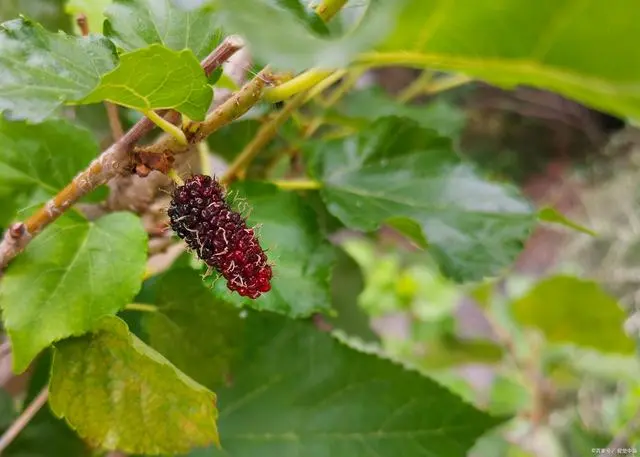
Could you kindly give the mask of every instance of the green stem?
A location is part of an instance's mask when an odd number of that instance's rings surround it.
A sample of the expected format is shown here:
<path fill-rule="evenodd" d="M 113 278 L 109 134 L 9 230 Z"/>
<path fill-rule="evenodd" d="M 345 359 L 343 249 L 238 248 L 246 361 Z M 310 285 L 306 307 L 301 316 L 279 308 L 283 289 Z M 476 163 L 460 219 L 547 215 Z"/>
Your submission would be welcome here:
<path fill-rule="evenodd" d="M 346 4 L 348 0 L 324 0 L 315 10 L 317 15 L 325 22 L 327 22 L 333 18 Z"/>
<path fill-rule="evenodd" d="M 365 70 L 360 68 L 350 72 L 344 82 L 334 91 L 331 94 L 327 99 L 324 105 L 325 109 L 333 106 L 355 85 Z M 317 116 L 311 123 L 307 129 L 304 136 L 305 139 L 309 138 L 321 127 L 324 122 L 323 116 Z"/>
<path fill-rule="evenodd" d="M 322 188 L 322 183 L 317 181 L 309 180 L 277 180 L 271 182 L 281 189 L 286 190 L 317 190 Z"/>
<path fill-rule="evenodd" d="M 347 74 L 347 70 L 337 70 L 328 77 L 309 90 L 305 102 L 309 102 L 311 100 L 315 98 Z"/>
<path fill-rule="evenodd" d="M 433 77 L 433 71 L 427 69 L 422 72 L 418 78 L 417 78 L 410 84 L 398 95 L 397 100 L 402 103 L 406 103 L 414 98 L 424 92 L 426 86 L 432 81 Z"/>
<path fill-rule="evenodd" d="M 137 303 L 133 303 L 125 305 L 125 310 L 132 311 L 148 312 L 150 313 L 157 312 L 159 311 L 157 306 L 149 304 Z"/>
<path fill-rule="evenodd" d="M 167 121 L 152 110 L 145 111 L 143 114 L 157 126 L 170 135 L 181 145 L 186 146 L 188 143 L 187 139 L 183 131 L 178 127 Z"/>
<path fill-rule="evenodd" d="M 206 141 L 204 140 L 197 144 L 197 147 L 199 155 L 201 172 L 204 175 L 211 176 L 210 150 Z"/>
<path fill-rule="evenodd" d="M 195 122 L 189 127 L 193 134 L 190 138 L 191 142 L 195 144 L 201 141 L 215 131 L 246 113 L 260 100 L 266 83 L 271 78 L 271 72 L 267 66 L 261 72 L 228 99 L 209 114 L 203 122 Z M 178 140 L 172 136 L 165 136 L 158 141 L 144 148 L 145 152 L 156 153 L 160 153 L 170 151 L 174 154 L 178 154 L 189 150 L 184 145 L 180 144 Z"/>
<path fill-rule="evenodd" d="M 439 78 L 435 80 L 424 89 L 424 93 L 429 95 L 443 92 L 468 83 L 472 81 L 473 79 L 466 75 L 462 74 L 453 74 L 448 76 Z"/>
<path fill-rule="evenodd" d="M 446 68 L 454 70 L 458 69 L 462 70 L 469 64 L 462 59 L 449 58 L 436 55 L 417 52 L 367 52 L 359 55 L 356 59 L 356 64 L 367 66 L 368 68 L 391 66 L 400 66 L 416 68 Z M 472 81 L 473 79 L 468 76 L 461 74 L 454 74 L 449 77 L 441 78 L 433 82 L 425 88 L 425 93 L 430 94 L 441 92 Z"/>
<path fill-rule="evenodd" d="M 265 90 L 264 95 L 265 100 L 272 103 L 283 101 L 301 92 L 309 90 L 314 86 L 332 75 L 335 71 L 330 71 L 314 69 L 310 69 L 288 81 L 275 87 Z"/>

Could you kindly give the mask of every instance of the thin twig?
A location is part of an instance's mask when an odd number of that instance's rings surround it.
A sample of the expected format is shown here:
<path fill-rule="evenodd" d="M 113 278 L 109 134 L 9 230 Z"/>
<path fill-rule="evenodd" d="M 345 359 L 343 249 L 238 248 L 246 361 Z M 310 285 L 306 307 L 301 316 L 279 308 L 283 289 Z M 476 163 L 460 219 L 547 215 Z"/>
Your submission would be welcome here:
<path fill-rule="evenodd" d="M 48 386 L 45 386 L 37 396 L 11 425 L 0 438 L 0 456 L 17 436 L 22 431 L 35 415 L 44 405 L 47 401 L 48 397 Z"/>
<path fill-rule="evenodd" d="M 119 116 L 118 109 L 117 105 L 109 102 L 104 102 L 105 107 L 107 111 L 107 115 L 113 140 L 116 141 L 120 140 L 124 135 L 124 130 Z"/>
<path fill-rule="evenodd" d="M 9 340 L 7 340 L 0 344 L 0 359 L 1 359 L 7 356 L 11 353 L 11 344 Z"/>
<path fill-rule="evenodd" d="M 104 184 L 118 175 L 128 175 L 132 173 L 129 154 L 130 150 L 139 140 L 153 129 L 154 125 L 149 119 L 144 118 L 139 121 L 120 139 L 107 149 L 53 198 L 47 202 L 44 206 L 23 223 L 14 224 L 5 234 L 3 239 L 0 243 L 0 271 L 6 267 L 11 260 L 23 250 L 32 239 L 79 200 L 99 186 Z M 209 72 L 213 71 L 216 67 L 222 64 L 238 50 L 239 40 L 233 36 L 224 40 L 203 62 Z M 177 120 L 177 113 L 171 111 L 166 119 L 171 122 Z M 177 149 L 165 149 L 165 151 L 176 151 Z"/>
<path fill-rule="evenodd" d="M 88 36 L 90 32 L 87 15 L 83 14 L 79 14 L 76 18 L 76 22 L 79 28 L 82 35 L 84 36 Z"/>
<path fill-rule="evenodd" d="M 419 95 L 424 91 L 426 86 L 433 80 L 434 74 L 433 70 L 427 69 L 422 72 L 413 82 L 403 89 L 397 97 L 397 101 L 402 103 L 406 103 L 410 101 Z"/>

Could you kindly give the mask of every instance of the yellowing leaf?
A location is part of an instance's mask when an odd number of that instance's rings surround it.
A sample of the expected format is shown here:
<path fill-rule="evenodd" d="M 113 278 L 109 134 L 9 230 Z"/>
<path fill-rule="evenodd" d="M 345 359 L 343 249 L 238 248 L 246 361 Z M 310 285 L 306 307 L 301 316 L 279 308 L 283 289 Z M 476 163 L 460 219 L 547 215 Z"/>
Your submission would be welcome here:
<path fill-rule="evenodd" d="M 218 443 L 218 436 L 215 420 L 217 415 L 215 395 L 179 371 L 168 361 L 129 332 L 125 323 L 116 317 L 105 317 L 92 334 L 59 342 L 55 347 L 50 386 L 50 405 L 55 414 L 66 419 L 81 436 L 93 445 L 106 449 L 141 454 L 172 454 L 185 453 L 194 447 L 201 447 Z"/>

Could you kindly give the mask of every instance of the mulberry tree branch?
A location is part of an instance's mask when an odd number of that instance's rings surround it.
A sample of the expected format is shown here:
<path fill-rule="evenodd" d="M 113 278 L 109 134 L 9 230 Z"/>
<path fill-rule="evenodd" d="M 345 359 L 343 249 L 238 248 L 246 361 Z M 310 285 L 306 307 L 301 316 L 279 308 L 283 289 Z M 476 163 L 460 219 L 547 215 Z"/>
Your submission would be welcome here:
<path fill-rule="evenodd" d="M 85 195 L 117 176 L 129 175 L 133 172 L 129 155 L 132 148 L 142 137 L 153 129 L 154 125 L 149 119 L 143 118 L 122 137 L 96 159 L 70 183 L 31 217 L 24 222 L 14 224 L 5 234 L 0 244 L 0 273 L 11 260 L 23 250 L 32 239 Z M 162 136 L 159 141 L 141 150 L 148 153 L 175 154 L 188 151 L 192 145 L 196 144 L 218 129 L 244 114 L 260 100 L 266 87 L 274 79 L 268 66 L 225 102 L 208 115 L 204 121 L 188 124 L 185 129 L 188 142 L 186 146 L 171 136 Z M 243 46 L 238 37 L 229 37 L 201 63 L 208 75 Z M 317 14 L 327 22 L 346 4 L 346 0 L 324 0 L 316 9 Z"/>
<path fill-rule="evenodd" d="M 147 118 L 143 118 L 137 123 L 121 138 L 101 154 L 83 171 L 78 175 L 62 190 L 39 210 L 25 221 L 13 225 L 5 234 L 0 244 L 0 271 L 5 268 L 12 259 L 22 251 L 33 238 L 83 197 L 116 176 L 131 174 L 132 170 L 129 154 L 134 145 L 144 136 L 154 128 L 154 124 Z M 209 74 L 228 59 L 243 46 L 242 42 L 238 37 L 232 36 L 224 40 L 202 63 L 203 68 Z M 176 112 L 170 112 L 166 120 L 177 119 Z"/>

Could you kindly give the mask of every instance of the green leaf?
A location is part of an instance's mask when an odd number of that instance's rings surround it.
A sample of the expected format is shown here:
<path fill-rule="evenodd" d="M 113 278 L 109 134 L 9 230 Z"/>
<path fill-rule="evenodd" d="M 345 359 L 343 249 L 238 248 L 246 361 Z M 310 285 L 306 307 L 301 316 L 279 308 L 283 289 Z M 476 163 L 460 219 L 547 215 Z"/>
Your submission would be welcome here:
<path fill-rule="evenodd" d="M 331 287 L 332 303 L 332 309 L 336 311 L 336 316 L 328 319 L 331 324 L 351 336 L 355 336 L 364 341 L 377 341 L 378 337 L 372 330 L 369 317 L 358 304 L 358 298 L 364 289 L 365 279 L 358 263 L 342 249 L 336 249 L 336 260 L 332 275 Z"/>
<path fill-rule="evenodd" d="M 90 33 L 97 34 L 101 34 L 103 30 L 103 25 L 105 18 L 104 13 L 106 9 L 112 2 L 112 0 L 68 0 L 65 6 L 65 11 L 69 14 L 75 16 L 83 13 L 88 18 L 88 25 Z"/>
<path fill-rule="evenodd" d="M 13 119 L 24 119 L 40 123 L 65 102 L 81 99 L 93 90 L 98 84 L 102 75 L 113 69 L 117 62 L 116 49 L 107 38 L 94 36 L 83 38 L 70 37 L 62 33 L 52 33 L 26 19 L 22 18 L 0 24 L 0 112 Z"/>
<path fill-rule="evenodd" d="M 432 101 L 423 105 L 409 105 L 396 101 L 378 87 L 369 89 L 351 92 L 342 99 L 337 109 L 344 115 L 364 121 L 371 122 L 386 116 L 397 116 L 412 119 L 425 128 L 430 128 L 436 131 L 441 135 L 454 137 L 460 134 L 466 123 L 466 116 L 464 111 L 449 102 L 438 100 Z"/>
<path fill-rule="evenodd" d="M 380 2 L 369 8 L 357 28 L 341 38 L 328 39 L 312 32 L 305 22 L 291 10 L 275 4 L 281 2 L 248 0 L 219 0 L 221 21 L 228 33 L 238 33 L 247 39 L 256 58 L 262 61 L 269 62 L 278 67 L 290 70 L 303 70 L 311 67 L 328 68 L 339 68 L 348 65 L 354 56 L 377 45 L 393 27 L 393 18 L 400 2 Z"/>
<path fill-rule="evenodd" d="M 106 100 L 144 112 L 157 109 L 174 109 L 196 120 L 203 120 L 212 100 L 213 93 L 203 69 L 190 50 L 174 51 L 155 44 L 148 47 L 122 55 L 119 67 L 103 76 L 99 86 L 80 102 L 85 104 L 100 102 Z"/>
<path fill-rule="evenodd" d="M 2 232 L 2 228 L 8 227 L 11 222 L 13 222 L 15 217 L 18 210 L 18 203 L 16 200 L 20 199 L 23 196 L 19 194 L 17 195 L 0 195 L 0 232 Z"/>
<path fill-rule="evenodd" d="M 459 281 L 480 279 L 484 276 L 494 275 L 513 262 L 520 251 L 535 222 L 535 213 L 530 204 L 510 185 L 487 181 L 471 165 L 460 160 L 454 152 L 451 142 L 407 119 L 383 118 L 356 136 L 319 143 L 310 147 L 311 169 L 316 178 L 323 182 L 322 194 L 329 211 L 346 225 L 357 230 L 372 231 L 391 220 L 398 229 L 409 228 L 404 233 L 420 244 L 425 241 L 416 235 L 415 224 L 397 224 L 399 217 L 409 218 L 420 224 L 431 253 L 438 262 L 444 274 Z"/>
<path fill-rule="evenodd" d="M 597 236 L 597 233 L 573 221 L 555 209 L 551 207 L 545 207 L 540 210 L 538 214 L 538 218 L 542 221 L 561 225 L 592 236 Z"/>
<path fill-rule="evenodd" d="M 184 268 L 171 270 L 159 277 L 155 287 L 158 312 L 145 314 L 144 319 L 146 331 L 149 337 L 149 344 L 165 356 L 178 368 L 198 382 L 211 388 L 230 375 L 230 365 L 237 352 L 233 344 L 238 334 L 242 333 L 243 322 L 238 309 L 214 297 L 211 292 L 204 284 L 199 274 L 193 269 Z"/>
<path fill-rule="evenodd" d="M 0 182 L 15 189 L 27 190 L 40 189 L 53 196 L 63 188 L 77 175 L 78 171 L 86 167 L 99 153 L 98 145 L 90 131 L 75 126 L 64 120 L 53 120 L 34 125 L 23 122 L 11 122 L 0 119 Z"/>
<path fill-rule="evenodd" d="M 329 35 L 329 29 L 323 20 L 318 15 L 310 4 L 303 4 L 301 0 L 269 0 L 270 3 L 275 4 L 294 13 L 297 18 L 306 23 L 308 27 L 319 35 Z"/>
<path fill-rule="evenodd" d="M 212 151 L 227 160 L 232 160 L 255 135 L 261 126 L 261 123 L 255 119 L 242 119 L 224 126 L 216 131 L 206 139 Z"/>
<path fill-rule="evenodd" d="M 632 353 L 636 349 L 633 340 L 624 334 L 623 327 L 626 317 L 625 313 L 614 298 L 609 295 L 595 282 L 570 276 L 559 275 L 541 281 L 523 296 L 512 304 L 514 317 L 522 324 L 539 329 L 549 341 L 570 343 L 596 349 L 603 352 Z"/>
<path fill-rule="evenodd" d="M 214 10 L 209 7 L 203 7 L 188 11 L 178 8 L 173 0 L 115 0 L 108 9 L 106 14 L 108 21 L 105 25 L 105 34 L 115 41 L 118 46 L 129 52 L 153 44 L 161 44 L 168 48 L 178 51 L 185 49 L 191 49 L 198 59 L 203 59 L 219 44 L 222 36 Z"/>
<path fill-rule="evenodd" d="M 602 432 L 588 427 L 578 413 L 577 413 L 570 418 L 570 423 L 563 425 L 561 438 L 564 449 L 566 449 L 567 455 L 585 455 L 594 454 L 594 449 L 599 449 L 603 451 L 596 453 L 609 453 L 610 443 L 614 440 L 614 436 Z M 618 450 L 611 450 L 611 453 L 620 453 L 624 454 L 627 449 L 631 452 L 631 448 L 621 448 Z"/>
<path fill-rule="evenodd" d="M 545 357 L 545 362 L 550 373 L 554 367 L 561 373 L 569 371 L 580 383 L 587 376 L 591 379 L 602 380 L 608 382 L 618 382 L 622 381 L 635 383 L 640 377 L 640 362 L 635 354 L 623 355 L 615 353 L 603 353 L 597 350 L 565 344 L 547 345 Z"/>
<path fill-rule="evenodd" d="M 592 1 L 584 2 L 570 0 L 534 2 L 495 0 L 472 2 L 461 0 L 408 0 L 398 19 L 396 29 L 378 50 L 386 54 L 365 56 L 362 61 L 383 61 L 387 64 L 409 64 L 428 68 L 459 71 L 501 86 L 529 85 L 554 91 L 583 102 L 591 106 L 629 117 L 640 117 L 640 54 L 632 37 L 640 36 L 640 13 L 634 0 L 621 0 L 613 3 Z"/>
<path fill-rule="evenodd" d="M 70 215 L 63 216 L 30 243 L 25 251 L 10 264 L 0 284 L 0 306 L 3 312 L 4 323 L 12 342 L 14 371 L 23 372 L 40 351 L 55 341 L 74 335 L 79 335 L 91 330 L 102 316 L 115 313 L 124 307 L 139 290 L 146 265 L 146 249 L 147 237 L 139 218 L 129 213 L 114 213 L 92 222 Z"/>
<path fill-rule="evenodd" d="M 235 374 L 232 386 L 219 388 L 218 397 L 220 406 L 219 429 L 225 456 L 326 456 L 330 455 L 391 457 L 417 455 L 463 457 L 479 435 L 503 421 L 479 411 L 432 380 L 371 353 L 361 352 L 327 334 L 315 330 L 311 324 L 263 313 L 249 313 L 244 334 L 236 340 L 244 343 L 243 362 Z"/>
<path fill-rule="evenodd" d="M 521 381 L 512 379 L 502 374 L 498 374 L 492 383 L 488 407 L 489 411 L 493 414 L 512 414 L 516 415 L 521 411 L 528 411 L 532 406 L 532 394 Z"/>
<path fill-rule="evenodd" d="M 62 30 L 67 32 L 71 30 L 71 19 L 64 11 L 64 3 L 68 0 L 3 0 L 0 4 L 0 22 L 11 20 L 23 15 L 38 23 L 42 24 L 46 29 L 54 31 Z"/>
<path fill-rule="evenodd" d="M 333 248 L 323 239 L 313 212 L 296 193 L 278 190 L 275 186 L 254 182 L 244 182 L 233 186 L 231 190 L 238 195 L 236 202 L 240 204 L 245 198 L 250 210 L 248 220 L 249 225 L 258 225 L 257 234 L 273 268 L 272 290 L 255 300 L 241 298 L 236 293 L 232 294 L 227 290 L 223 280 L 216 281 L 216 290 L 218 295 L 237 304 L 242 304 L 260 310 L 266 310 L 286 314 L 292 317 L 304 317 L 316 312 L 327 312 L 331 307 L 330 286 L 330 277 L 333 260 Z"/>
<path fill-rule="evenodd" d="M 215 395 L 186 376 L 163 357 L 129 332 L 125 323 L 116 317 L 109 316 L 102 319 L 94 333 L 60 342 L 55 347 L 50 386 L 50 405 L 55 414 L 66 419 L 77 432 L 92 445 L 111 450 L 117 449 L 126 453 L 169 454 L 188 452 L 192 447 L 201 447 L 219 442 L 215 420 L 217 416 Z"/>

